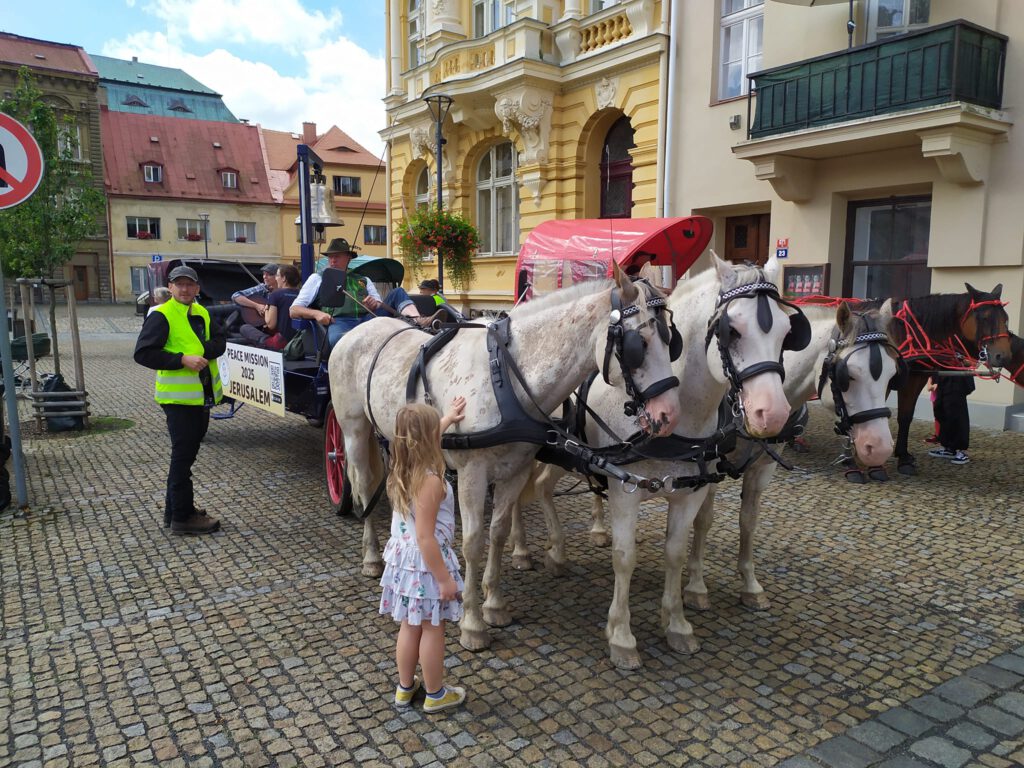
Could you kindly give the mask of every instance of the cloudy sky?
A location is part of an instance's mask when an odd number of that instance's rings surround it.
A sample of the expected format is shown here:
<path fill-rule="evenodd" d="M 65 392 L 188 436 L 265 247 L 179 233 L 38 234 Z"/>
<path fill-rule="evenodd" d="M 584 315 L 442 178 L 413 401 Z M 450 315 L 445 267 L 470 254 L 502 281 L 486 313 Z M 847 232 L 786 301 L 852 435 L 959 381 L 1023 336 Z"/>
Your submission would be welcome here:
<path fill-rule="evenodd" d="M 382 98 L 385 92 L 384 0 L 93 0 L 37 0 L 26 2 L 4 1 L 0 29 L 11 33 L 82 46 L 87 52 L 180 68 L 219 93 L 234 114 L 272 129 L 300 132 L 303 120 L 316 121 L 320 133 L 334 123 L 376 154 L 384 148 L 376 132 L 386 125 Z"/>

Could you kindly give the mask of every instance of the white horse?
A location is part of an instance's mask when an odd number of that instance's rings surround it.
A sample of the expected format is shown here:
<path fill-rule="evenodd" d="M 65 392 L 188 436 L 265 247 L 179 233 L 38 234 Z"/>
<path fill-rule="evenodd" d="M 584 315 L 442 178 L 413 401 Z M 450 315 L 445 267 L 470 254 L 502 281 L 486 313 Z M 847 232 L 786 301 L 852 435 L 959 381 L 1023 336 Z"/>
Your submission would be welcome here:
<path fill-rule="evenodd" d="M 736 399 L 734 406 L 742 416 L 745 429 L 754 437 L 769 437 L 780 431 L 791 413 L 782 389 L 780 357 L 791 330 L 791 320 L 777 299 L 778 262 L 772 258 L 763 271 L 752 266 L 732 266 L 713 256 L 714 268 L 676 287 L 667 306 L 673 311 L 684 340 L 684 354 L 672 366 L 680 380 L 680 418 L 675 433 L 699 441 L 712 437 L 719 427 L 719 405 L 732 386 Z M 629 470 L 645 477 L 665 478 L 666 486 L 654 491 L 632 489 L 613 481 L 609 486 L 615 583 L 606 630 L 612 662 L 620 668 L 633 669 L 641 664 L 630 627 L 629 588 L 636 562 L 635 533 L 640 502 L 657 497 L 668 499 L 662 620 L 669 646 L 678 652 L 694 653 L 698 646 L 683 610 L 681 583 L 687 533 L 707 493 L 695 463 L 646 458 L 628 465 Z M 621 395 L 615 388 L 597 380 L 589 393 L 589 405 L 616 434 L 628 434 L 628 425 L 614 407 Z M 589 419 L 586 440 L 592 445 L 611 445 L 617 440 Z M 707 471 L 715 471 L 713 459 Z"/>
<path fill-rule="evenodd" d="M 582 284 L 517 308 L 511 312 L 509 354 L 517 362 L 532 401 L 517 381 L 511 385 L 527 414 L 541 421 L 591 373 L 601 365 L 612 330 L 634 342 L 642 341 L 641 359 L 631 372 L 635 390 L 642 392 L 672 377 L 667 344 L 661 341 L 654 308 L 647 305 L 648 289 L 641 290 L 615 267 L 615 281 Z M 422 333 L 401 331 L 406 325 L 398 320 L 378 319 L 356 327 L 335 346 L 329 361 L 332 401 L 344 439 L 348 473 L 357 507 L 365 507 L 382 481 L 383 469 L 372 422 L 386 438 L 392 439 L 396 413 L 406 401 L 406 381 L 424 340 Z M 457 469 L 465 566 L 464 616 L 461 626 L 461 645 L 473 651 L 490 645 L 488 626 L 508 626 L 512 618 L 500 588 L 500 560 L 510 522 L 510 510 L 520 493 L 538 444 L 510 443 L 493 447 L 445 452 L 449 465 Z M 491 380 L 492 364 L 486 342 L 488 330 L 464 329 L 428 363 L 431 401 L 443 404 L 460 395 L 467 399 L 466 418 L 455 431 L 470 435 L 499 425 L 500 415 Z M 671 430 L 677 420 L 679 399 L 674 386 L 645 403 L 646 418 L 639 421 L 650 433 Z M 363 574 L 378 577 L 383 569 L 373 515 L 366 515 L 363 539 Z M 494 484 L 489 561 L 484 577 L 482 606 L 478 584 L 484 545 L 482 533 L 486 492 Z M 622 363 L 613 361 L 607 368 L 612 381 L 623 382 Z M 622 311 L 611 311 L 614 300 Z"/>
<path fill-rule="evenodd" d="M 877 340 L 880 336 L 891 340 L 892 305 L 888 300 L 880 310 L 852 314 L 845 302 L 835 311 L 829 308 L 808 306 L 802 308 L 811 322 L 812 341 L 803 352 L 787 355 L 785 390 L 792 407 L 799 408 L 816 394 L 821 383 L 821 398 L 824 406 L 834 412 L 836 406 L 830 381 L 821 382 L 821 374 L 833 347 L 835 356 L 829 367 L 845 369 L 846 391 L 839 385 L 844 411 L 852 421 L 849 435 L 857 464 L 867 467 L 880 467 L 892 455 L 893 449 L 886 398 L 897 369 L 895 348 Z M 763 494 L 775 475 L 777 462 L 763 454 L 743 472 L 740 515 L 740 542 L 737 566 L 742 583 L 740 597 L 743 606 L 757 610 L 767 610 L 771 605 L 755 575 L 753 545 Z M 685 606 L 699 610 L 709 609 L 710 603 L 704 577 L 704 557 L 707 535 L 713 520 L 715 491 L 711 489 L 696 519 L 688 566 L 689 580 L 684 592 Z M 754 446 L 746 442 L 729 458 L 738 463 L 745 460 Z M 882 353 L 880 346 L 890 346 L 890 354 Z M 857 339 L 875 338 L 871 343 Z M 858 417 L 872 417 L 862 422 Z"/>

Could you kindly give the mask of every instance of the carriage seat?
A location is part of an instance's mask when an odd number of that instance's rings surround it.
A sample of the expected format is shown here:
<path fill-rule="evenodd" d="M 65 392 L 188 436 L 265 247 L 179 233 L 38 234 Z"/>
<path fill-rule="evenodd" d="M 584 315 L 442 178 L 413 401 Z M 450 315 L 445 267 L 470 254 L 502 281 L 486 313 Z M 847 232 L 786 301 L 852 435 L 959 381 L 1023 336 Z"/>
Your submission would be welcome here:
<path fill-rule="evenodd" d="M 439 319 L 444 323 L 453 322 L 457 322 L 462 318 L 460 313 L 452 307 L 446 303 L 436 304 L 433 296 L 429 296 L 421 294 L 418 294 L 409 296 L 421 317 L 432 317 L 439 311 L 442 313 Z"/>

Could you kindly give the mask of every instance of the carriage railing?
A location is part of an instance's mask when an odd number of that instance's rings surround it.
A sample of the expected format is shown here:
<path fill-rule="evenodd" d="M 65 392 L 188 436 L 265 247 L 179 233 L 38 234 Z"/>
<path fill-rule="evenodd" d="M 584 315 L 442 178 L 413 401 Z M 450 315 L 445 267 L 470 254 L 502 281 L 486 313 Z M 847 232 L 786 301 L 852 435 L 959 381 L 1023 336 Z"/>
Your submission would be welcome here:
<path fill-rule="evenodd" d="M 1000 110 L 1002 99 L 1007 37 L 962 20 L 958 20 L 852 49 L 750 74 L 747 119 L 749 140 L 791 131 L 889 113 L 960 101 Z"/>

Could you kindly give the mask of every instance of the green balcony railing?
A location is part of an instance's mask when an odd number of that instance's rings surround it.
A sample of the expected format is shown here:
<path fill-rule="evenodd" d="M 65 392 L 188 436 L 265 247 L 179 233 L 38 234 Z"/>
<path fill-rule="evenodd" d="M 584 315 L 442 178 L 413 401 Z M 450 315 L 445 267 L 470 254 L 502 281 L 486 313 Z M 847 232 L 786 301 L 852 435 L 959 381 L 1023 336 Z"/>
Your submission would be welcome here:
<path fill-rule="evenodd" d="M 958 20 L 852 49 L 751 74 L 748 101 L 748 138 L 760 138 L 805 128 L 816 127 L 876 115 L 893 113 L 926 106 L 961 101 L 1001 109 L 1007 37 L 962 20 Z"/>

